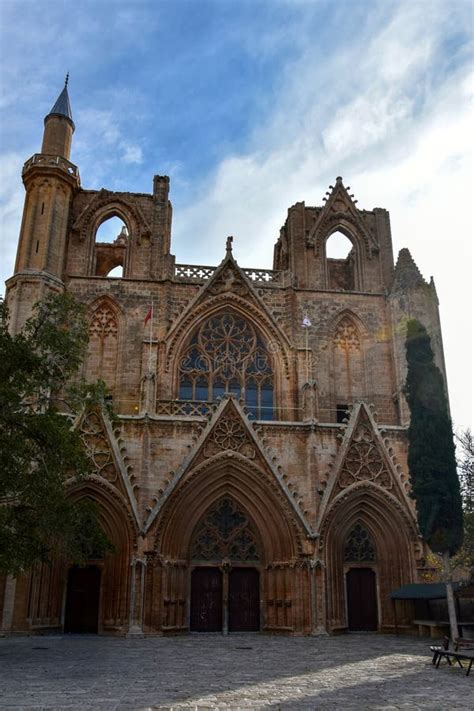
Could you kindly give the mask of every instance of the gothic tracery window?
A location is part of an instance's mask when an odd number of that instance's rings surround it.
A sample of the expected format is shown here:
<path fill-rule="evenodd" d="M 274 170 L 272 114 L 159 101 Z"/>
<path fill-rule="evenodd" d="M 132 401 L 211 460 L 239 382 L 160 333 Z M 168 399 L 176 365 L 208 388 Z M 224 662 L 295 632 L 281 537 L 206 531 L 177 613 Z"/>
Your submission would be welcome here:
<path fill-rule="evenodd" d="M 358 522 L 351 530 L 346 539 L 344 550 L 344 562 L 373 562 L 376 558 L 375 547 L 368 531 Z"/>
<path fill-rule="evenodd" d="M 117 364 L 118 344 L 118 325 L 116 316 L 114 312 L 107 303 L 102 303 L 94 312 L 91 319 L 89 329 L 89 346 L 87 364 L 87 375 L 90 380 L 95 380 L 101 378 L 105 381 L 108 386 L 112 388 L 115 384 L 115 377 Z"/>
<path fill-rule="evenodd" d="M 226 558 L 236 561 L 258 561 L 260 557 L 257 543 L 248 518 L 238 507 L 235 501 L 229 497 L 224 497 L 207 514 L 199 525 L 193 537 L 191 548 L 191 559 L 197 561 L 213 561 L 220 562 Z"/>
<path fill-rule="evenodd" d="M 231 312 L 225 312 L 210 318 L 201 325 L 192 338 L 180 360 L 179 383 L 179 399 L 184 400 L 213 401 L 227 393 L 233 394 L 238 398 L 243 398 L 249 415 L 253 419 L 273 420 L 274 392 L 273 370 L 271 358 L 259 336 L 254 329 L 246 320 Z"/>
<path fill-rule="evenodd" d="M 338 322 L 333 338 L 333 364 L 335 383 L 335 390 L 336 402 L 350 402 L 357 397 L 363 397 L 365 393 L 364 378 L 364 368 L 361 339 L 356 324 L 347 314 Z"/>

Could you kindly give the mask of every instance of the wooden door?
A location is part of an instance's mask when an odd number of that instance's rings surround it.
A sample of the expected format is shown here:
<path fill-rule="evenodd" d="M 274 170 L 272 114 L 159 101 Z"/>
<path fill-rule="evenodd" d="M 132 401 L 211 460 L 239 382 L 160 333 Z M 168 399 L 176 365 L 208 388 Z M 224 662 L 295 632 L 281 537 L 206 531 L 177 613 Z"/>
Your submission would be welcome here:
<path fill-rule="evenodd" d="M 372 631 L 377 630 L 378 622 L 378 618 L 376 592 L 376 579 L 374 571 L 368 568 L 353 568 L 348 571 L 346 579 L 347 589 L 348 621 L 348 626 L 350 630 L 357 631 Z"/>
<path fill-rule="evenodd" d="M 75 633 L 97 633 L 98 628 L 101 570 L 95 566 L 88 566 L 83 568 L 74 567 L 69 570 L 68 578 L 66 602 L 64 631 Z"/>
<path fill-rule="evenodd" d="M 190 627 L 191 631 L 208 632 L 215 632 L 222 631 L 222 598 L 223 594 L 222 577 L 222 573 L 218 568 L 206 567 L 193 569 L 191 577 L 191 604 Z"/>
<path fill-rule="evenodd" d="M 259 573 L 256 569 L 250 568 L 235 568 L 230 571 L 229 578 L 229 631 L 258 631 L 260 627 L 260 606 Z"/>

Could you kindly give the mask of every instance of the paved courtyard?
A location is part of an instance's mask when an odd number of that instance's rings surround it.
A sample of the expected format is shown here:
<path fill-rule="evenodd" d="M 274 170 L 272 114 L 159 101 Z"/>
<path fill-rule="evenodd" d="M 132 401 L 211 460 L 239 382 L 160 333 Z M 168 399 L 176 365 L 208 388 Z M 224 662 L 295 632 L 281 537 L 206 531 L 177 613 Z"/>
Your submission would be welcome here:
<path fill-rule="evenodd" d="M 459 668 L 442 666 L 437 670 L 432 666 L 428 648 L 429 640 L 377 635 L 349 635 L 327 638 L 288 638 L 248 634 L 227 636 L 207 635 L 166 638 L 127 639 L 86 636 L 13 637 L 0 639 L 0 709 L 78 709 L 144 711 L 150 709 L 255 709 L 267 707 L 278 709 L 378 709 L 388 711 L 395 709 L 474 709 L 474 676 L 466 677 Z"/>

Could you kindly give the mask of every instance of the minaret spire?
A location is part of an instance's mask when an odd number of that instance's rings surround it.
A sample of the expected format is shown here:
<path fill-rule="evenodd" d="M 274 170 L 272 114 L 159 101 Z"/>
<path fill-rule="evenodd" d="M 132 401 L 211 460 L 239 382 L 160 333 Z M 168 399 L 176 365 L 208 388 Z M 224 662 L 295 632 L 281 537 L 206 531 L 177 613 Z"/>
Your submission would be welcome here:
<path fill-rule="evenodd" d="M 58 97 L 55 103 L 49 113 L 45 118 L 45 122 L 48 117 L 53 115 L 60 116 L 64 117 L 69 120 L 74 128 L 74 123 L 72 117 L 72 111 L 68 93 L 69 72 L 66 74 L 64 87 Z"/>

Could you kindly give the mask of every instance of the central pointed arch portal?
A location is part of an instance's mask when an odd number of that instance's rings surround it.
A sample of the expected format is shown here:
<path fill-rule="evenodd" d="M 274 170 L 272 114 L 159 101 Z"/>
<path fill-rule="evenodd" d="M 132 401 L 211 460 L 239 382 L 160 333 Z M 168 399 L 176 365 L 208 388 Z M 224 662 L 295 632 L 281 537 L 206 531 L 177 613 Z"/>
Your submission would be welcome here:
<path fill-rule="evenodd" d="M 310 602 L 310 583 L 308 571 L 301 563 L 305 533 L 284 500 L 284 495 L 255 462 L 232 456 L 227 451 L 224 456 L 215 457 L 189 474 L 184 482 L 170 496 L 157 523 L 154 564 L 150 567 L 145 596 L 145 631 L 167 632 L 188 631 L 204 632 L 275 631 L 305 633 L 311 621 L 303 621 Z"/>

